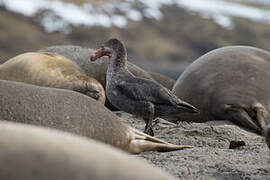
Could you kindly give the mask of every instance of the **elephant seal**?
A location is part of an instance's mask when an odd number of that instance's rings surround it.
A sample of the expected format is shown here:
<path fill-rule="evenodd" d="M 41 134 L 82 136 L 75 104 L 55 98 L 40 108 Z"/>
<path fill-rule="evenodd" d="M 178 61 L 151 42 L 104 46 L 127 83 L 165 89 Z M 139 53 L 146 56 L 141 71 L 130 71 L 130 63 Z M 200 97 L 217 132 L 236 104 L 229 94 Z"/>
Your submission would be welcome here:
<path fill-rule="evenodd" d="M 75 62 L 83 69 L 87 76 L 95 78 L 98 81 L 102 84 L 105 89 L 106 89 L 106 74 L 109 62 L 110 61 L 106 58 L 101 58 L 98 62 L 92 63 L 89 61 L 89 57 L 95 52 L 93 49 L 86 48 L 79 46 L 64 45 L 62 45 L 57 46 L 53 46 L 49 47 L 39 50 L 39 52 L 48 52 L 57 53 Z M 135 76 L 149 79 L 154 80 L 154 79 L 160 83 L 162 83 L 165 81 L 160 81 L 153 77 L 145 71 L 137 66 L 130 62 L 127 62 L 127 66 L 130 72 Z M 118 108 L 114 107 L 107 99 L 105 104 L 109 109 L 114 110 L 118 110 Z M 171 88 L 167 86 L 167 82 L 163 84 L 162 85 L 168 88 Z"/>
<path fill-rule="evenodd" d="M 269 134 L 267 126 L 270 122 L 270 115 L 269 117 L 270 105 L 270 53 L 264 50 L 253 47 L 243 46 L 228 46 L 230 47 L 219 48 L 208 53 L 199 58 L 189 66 L 178 79 L 173 88 L 173 92 L 179 97 L 195 106 L 199 109 L 200 113 L 193 116 L 180 114 L 175 120 L 188 121 L 194 121 L 199 122 L 215 120 L 229 120 L 240 126 L 247 128 L 254 131 L 259 134 L 263 135 L 265 130 Z"/>
<path fill-rule="evenodd" d="M 103 86 L 95 79 L 86 75 L 77 64 L 61 55 L 54 53 L 40 53 L 33 52 L 22 54 L 10 59 L 0 66 L 0 80 L 8 80 L 22 82 L 35 85 L 51 87 L 67 89 L 76 91 L 82 93 L 91 97 L 99 101 L 104 104 L 105 102 L 105 92 Z"/>
<path fill-rule="evenodd" d="M 103 105 L 93 99 L 76 92 L 63 89 L 51 88 L 37 86 L 11 81 L 0 80 L 0 117 L 5 120 L 48 127 L 57 129 L 77 134 L 107 143 L 131 153 L 139 153 L 145 151 L 168 151 L 179 150 L 184 148 L 188 148 L 191 146 L 183 146 L 170 144 L 159 139 L 147 135 L 125 124 L 123 124 L 119 118 Z"/>
<path fill-rule="evenodd" d="M 11 179 L 34 180 L 43 180 L 48 179 L 55 180 L 59 179 L 72 180 L 84 180 L 88 179 L 95 180 L 102 180 L 107 179 L 114 180 L 127 179 L 138 180 L 145 179 L 154 180 L 158 179 L 167 180 L 172 180 L 174 178 L 158 169 L 121 151 L 107 145 L 97 142 L 93 140 L 54 130 L 16 123 L 5 122 L 1 121 L 0 124 L 0 142 L 1 146 L 0 151 L 0 179 L 5 180 Z"/>

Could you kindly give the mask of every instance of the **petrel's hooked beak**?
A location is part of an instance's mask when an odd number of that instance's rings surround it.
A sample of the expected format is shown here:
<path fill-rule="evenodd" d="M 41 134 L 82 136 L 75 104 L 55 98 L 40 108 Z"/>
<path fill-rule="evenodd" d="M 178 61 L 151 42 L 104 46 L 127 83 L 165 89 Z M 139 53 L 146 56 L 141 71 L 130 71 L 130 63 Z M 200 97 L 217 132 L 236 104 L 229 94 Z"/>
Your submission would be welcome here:
<path fill-rule="evenodd" d="M 102 47 L 98 49 L 91 55 L 90 60 L 92 61 L 96 61 L 97 59 L 102 57 L 105 56 L 111 57 L 111 55 L 109 49 L 109 48 L 102 46 Z"/>

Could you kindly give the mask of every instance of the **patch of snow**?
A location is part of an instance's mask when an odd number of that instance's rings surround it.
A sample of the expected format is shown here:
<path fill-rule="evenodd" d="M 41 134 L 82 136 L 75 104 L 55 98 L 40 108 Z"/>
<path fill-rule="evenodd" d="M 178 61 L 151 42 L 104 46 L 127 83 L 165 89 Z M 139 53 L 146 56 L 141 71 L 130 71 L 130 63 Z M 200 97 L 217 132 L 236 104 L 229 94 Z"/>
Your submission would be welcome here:
<path fill-rule="evenodd" d="M 237 17 L 250 19 L 259 22 L 270 24 L 270 11 L 265 10 L 236 3 L 224 1 L 225 0 L 141 0 L 109 1 L 99 8 L 94 8 L 90 3 L 79 6 L 71 3 L 67 3 L 57 0 L 0 0 L 0 6 L 5 6 L 8 10 L 20 13 L 26 16 L 34 16 L 39 12 L 44 11 L 41 22 L 47 32 L 57 31 L 61 31 L 68 34 L 71 30 L 70 25 L 79 26 L 79 25 L 92 26 L 98 26 L 109 27 L 113 25 L 120 28 L 126 27 L 128 23 L 128 20 L 139 21 L 144 17 L 151 18 L 158 20 L 162 19 L 164 15 L 161 10 L 162 5 L 172 5 L 185 8 L 186 9 L 197 12 L 203 17 L 207 18 L 211 18 L 220 25 L 231 30 L 235 25 L 231 19 L 233 17 Z M 134 6 L 135 3 L 142 5 L 141 11 L 137 10 Z"/>
<path fill-rule="evenodd" d="M 26 16 L 33 16 L 38 10 L 42 8 L 42 6 L 46 6 L 48 5 L 48 1 L 44 1 L 42 0 L 38 1 L 26 0 L 2 0 L 3 3 L 2 4 L 8 9 L 12 11 L 20 13 L 25 15 Z"/>
<path fill-rule="evenodd" d="M 141 13 L 137 10 L 133 9 L 131 3 L 123 2 L 124 3 L 120 3 L 118 6 L 119 10 L 125 13 L 128 18 L 134 21 L 138 21 L 142 20 L 142 16 L 143 17 Z M 110 4 L 111 6 L 113 5 L 111 4 Z"/>
<path fill-rule="evenodd" d="M 125 17 L 118 15 L 113 15 L 112 18 L 112 23 L 116 26 L 120 28 L 124 28 L 127 24 L 127 19 Z"/>
<path fill-rule="evenodd" d="M 51 13 L 45 13 L 43 18 L 41 22 L 45 29 L 45 30 L 50 32 L 60 30 L 64 30 L 65 34 L 71 30 L 66 26 L 72 25 L 77 26 L 81 25 L 90 26 L 100 26 L 109 27 L 113 25 L 120 28 L 124 28 L 127 24 L 129 19 L 136 21 L 140 21 L 143 16 L 138 10 L 133 9 L 130 3 L 123 2 L 121 3 L 109 3 L 105 4 L 103 9 L 95 9 L 89 4 L 85 4 L 82 6 L 78 6 L 74 4 L 70 3 L 65 3 L 61 1 L 53 0 L 50 1 L 46 0 L 38 0 L 40 1 L 32 0 L 1 0 L 3 6 L 4 6 L 9 10 L 15 12 L 20 13 L 26 16 L 33 16 L 37 13 L 43 10 L 49 11 Z M 115 14 L 116 10 L 119 10 L 124 13 L 123 15 Z"/>
<path fill-rule="evenodd" d="M 68 23 L 64 21 L 58 17 L 51 13 L 49 13 L 45 12 L 47 13 L 41 21 L 41 22 L 44 26 L 45 31 L 50 32 L 60 31 L 65 34 L 69 34 L 71 32 L 71 28 Z"/>
<path fill-rule="evenodd" d="M 270 11 L 264 10 L 261 9 L 248 6 L 230 2 L 211 0 L 191 0 L 187 1 L 183 0 L 178 0 L 177 3 L 179 6 L 183 7 L 192 11 L 195 11 L 215 19 L 216 16 L 221 16 L 230 18 L 231 17 L 237 17 L 244 18 L 256 21 L 265 23 L 270 24 Z"/>
<path fill-rule="evenodd" d="M 234 24 L 230 18 L 226 16 L 218 15 L 217 16 L 213 16 L 213 18 L 215 21 L 217 23 L 223 27 L 227 28 L 228 29 L 232 29 L 234 28 Z"/>
<path fill-rule="evenodd" d="M 158 20 L 162 19 L 163 15 L 161 11 L 160 10 L 163 5 L 170 5 L 175 4 L 175 0 L 138 0 L 138 1 L 142 3 L 145 7 L 143 11 L 144 12 L 144 16 L 148 18 L 153 18 Z M 136 0 L 133 0 L 134 3 Z"/>
<path fill-rule="evenodd" d="M 221 0 L 138 0 L 145 5 L 144 13 L 146 17 L 158 19 L 161 19 L 163 15 L 160 9 L 162 5 L 177 5 L 178 7 L 182 7 L 191 11 L 198 12 L 201 16 L 211 18 L 215 20 L 219 24 L 222 26 L 230 29 L 233 28 L 233 22 L 231 21 L 231 17 L 237 17 L 244 18 L 259 22 L 270 24 L 270 11 L 264 10 L 257 8 L 237 3 L 229 2 Z M 266 0 L 269 2 L 270 4 L 270 0 Z M 132 0 L 134 2 L 137 0 Z"/>
<path fill-rule="evenodd" d="M 148 8 L 144 10 L 144 15 L 148 18 L 154 18 L 158 20 L 160 20 L 163 16 L 163 15 L 160 10 L 151 8 Z"/>
<path fill-rule="evenodd" d="M 108 15 L 104 14 L 95 14 L 95 16 L 91 18 L 92 24 L 93 25 L 97 26 L 110 27 L 112 23 L 112 21 L 110 17 Z"/>
<path fill-rule="evenodd" d="M 135 10 L 131 10 L 127 12 L 126 13 L 127 17 L 132 20 L 134 21 L 138 21 L 142 20 L 142 16 L 143 17 L 141 13 L 139 11 Z"/>
<path fill-rule="evenodd" d="M 64 3 L 60 1 L 52 0 L 53 1 L 43 0 L 37 0 L 39 1 L 33 0 L 2 0 L 4 6 L 11 11 L 17 12 L 22 14 L 26 16 L 33 16 L 37 13 L 43 10 L 47 10 L 51 13 L 45 13 L 43 19 L 41 20 L 42 24 L 46 30 L 50 32 L 58 30 L 63 30 L 68 29 L 69 24 L 77 26 L 79 25 L 94 26 L 92 25 L 109 27 L 111 24 L 110 18 L 106 14 L 102 14 L 94 12 L 92 6 L 89 4 L 81 7 L 71 3 Z"/>

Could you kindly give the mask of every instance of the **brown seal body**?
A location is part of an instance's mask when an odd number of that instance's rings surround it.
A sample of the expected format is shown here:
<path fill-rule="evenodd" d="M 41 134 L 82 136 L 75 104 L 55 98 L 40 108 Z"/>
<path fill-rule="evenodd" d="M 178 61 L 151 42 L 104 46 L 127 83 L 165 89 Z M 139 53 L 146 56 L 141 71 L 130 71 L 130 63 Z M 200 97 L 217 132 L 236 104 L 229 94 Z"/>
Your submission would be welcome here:
<path fill-rule="evenodd" d="M 141 180 L 143 179 L 154 180 L 158 179 L 163 180 L 169 180 L 174 178 L 158 169 L 150 166 L 150 165 L 114 148 L 104 144 L 97 142 L 93 140 L 54 130 L 16 123 L 0 121 L 0 142 L 1 146 L 0 151 L 0 179 L 3 180 L 15 179 L 30 180 L 84 180 L 88 179 L 95 180 L 102 180 L 106 179 L 115 180 L 125 179 L 134 180 Z"/>
<path fill-rule="evenodd" d="M 93 49 L 90 49 L 78 46 L 52 46 L 40 50 L 39 52 L 48 52 L 57 53 L 73 61 L 77 64 L 83 69 L 87 76 L 93 77 L 103 85 L 104 89 L 106 89 L 106 74 L 108 67 L 109 62 L 108 58 L 101 58 L 98 62 L 92 63 L 89 61 L 89 57 L 95 52 Z M 130 62 L 127 62 L 127 67 L 132 74 L 136 76 L 153 80 L 154 79 L 160 83 L 165 82 L 163 81 L 159 81 L 157 78 L 153 77 L 145 71 L 139 67 Z M 114 107 L 110 102 L 106 100 L 106 106 L 112 110 L 116 110 L 119 108 Z M 162 85 L 168 88 L 167 83 L 166 81 L 166 83 Z"/>
<path fill-rule="evenodd" d="M 242 46 L 230 46 L 212 51 L 201 57 L 191 64 L 178 79 L 173 88 L 173 92 L 179 97 L 195 106 L 199 109 L 200 113 L 199 115 L 179 115 L 176 120 L 194 121 L 198 122 L 216 120 L 229 120 L 239 125 L 250 129 L 262 135 L 267 126 L 270 122 L 270 115 L 269 117 L 270 108 L 270 53 L 264 50 L 252 47 Z"/>
<path fill-rule="evenodd" d="M 79 93 L 62 89 L 41 87 L 17 82 L 0 80 L 0 117 L 5 120 L 53 128 L 77 134 L 101 141 L 132 153 L 139 153 L 145 151 L 166 151 L 179 150 L 189 146 L 181 146 L 170 144 L 159 139 L 149 136 L 122 123 L 120 119 L 102 104 L 94 100 Z"/>
<path fill-rule="evenodd" d="M 24 53 L 13 58 L 0 65 L 0 79 L 4 80 L 8 80 L 22 82 L 35 85 L 51 87 L 73 90 L 84 94 L 96 99 L 104 104 L 105 102 L 105 94 L 103 86 L 95 79 L 86 75 L 77 64 L 70 60 L 60 55 L 53 53 Z"/>

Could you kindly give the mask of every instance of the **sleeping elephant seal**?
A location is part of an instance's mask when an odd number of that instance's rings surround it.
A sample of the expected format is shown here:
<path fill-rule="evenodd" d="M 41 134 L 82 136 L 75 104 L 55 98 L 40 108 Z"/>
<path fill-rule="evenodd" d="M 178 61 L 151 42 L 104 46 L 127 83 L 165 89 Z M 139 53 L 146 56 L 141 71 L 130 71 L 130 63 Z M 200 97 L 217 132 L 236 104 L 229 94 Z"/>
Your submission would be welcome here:
<path fill-rule="evenodd" d="M 49 129 L 41 128 L 29 125 L 24 125 L 17 123 L 13 123 L 1 121 L 0 124 L 0 142 L 1 146 L 0 151 L 0 179 L 3 180 L 61 180 L 103 180 L 107 179 L 114 180 L 143 180 L 141 179 L 154 180 L 158 179 L 165 180 L 175 179 L 158 169 L 153 167 L 146 163 L 112 147 L 92 140 L 67 133 Z"/>
<path fill-rule="evenodd" d="M 102 84 L 105 89 L 106 89 L 106 74 L 108 66 L 109 60 L 106 58 L 101 58 L 99 62 L 91 63 L 89 60 L 90 56 L 94 53 L 94 50 L 78 46 L 52 46 L 39 50 L 39 52 L 48 52 L 57 53 L 65 57 L 74 61 L 75 62 L 83 69 L 87 76 L 95 78 L 98 81 Z M 159 81 L 158 78 L 154 78 L 149 74 L 145 71 L 139 67 L 135 65 L 130 62 L 127 62 L 127 66 L 129 70 L 132 74 L 136 76 L 145 78 L 158 81 L 160 83 L 164 86 L 170 89 L 170 88 L 171 87 L 167 86 L 167 82 L 163 84 L 162 83 L 165 81 Z M 106 105 L 109 109 L 113 110 L 117 110 L 117 108 L 112 105 L 109 101 L 106 101 Z"/>
<path fill-rule="evenodd" d="M 95 79 L 86 75 L 77 64 L 63 56 L 59 55 L 55 53 L 24 53 L 13 58 L 0 65 L 0 80 L 8 80 L 22 82 L 35 85 L 67 89 L 73 90 L 82 93 L 91 97 L 99 101 L 104 104 L 105 102 L 105 94 L 103 86 Z"/>
<path fill-rule="evenodd" d="M 120 119 L 102 104 L 94 100 L 79 93 L 62 89 L 42 87 L 11 81 L 0 80 L 0 117 L 5 120 L 54 128 L 88 137 L 114 146 L 132 153 L 139 153 L 145 151 L 168 151 L 179 150 L 184 148 L 188 148 L 191 146 L 181 146 L 170 144 L 159 139 L 147 135 L 122 123 Z"/>
<path fill-rule="evenodd" d="M 178 120 L 202 122 L 202 121 L 221 120 L 229 120 L 240 126 L 250 129 L 260 134 L 264 134 L 264 131 L 270 122 L 270 118 L 269 114 L 270 110 L 270 53 L 264 50 L 252 47 L 240 46 L 232 46 L 214 50 L 199 58 L 188 67 L 178 79 L 173 88 L 173 92 L 187 102 L 191 103 L 199 109 L 200 113 L 201 114 L 192 116 L 188 115 L 179 115 Z"/>

